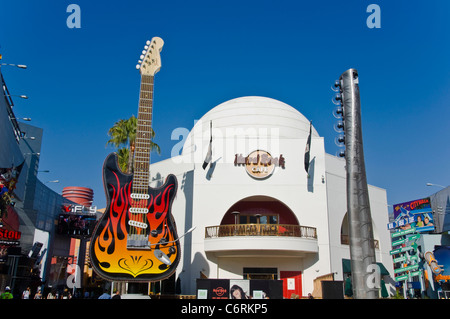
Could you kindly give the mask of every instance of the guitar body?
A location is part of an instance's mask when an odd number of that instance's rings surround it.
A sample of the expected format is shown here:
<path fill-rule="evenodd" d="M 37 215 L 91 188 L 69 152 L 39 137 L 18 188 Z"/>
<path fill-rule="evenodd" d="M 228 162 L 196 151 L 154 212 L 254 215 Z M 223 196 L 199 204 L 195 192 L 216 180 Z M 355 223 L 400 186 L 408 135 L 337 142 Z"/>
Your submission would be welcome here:
<path fill-rule="evenodd" d="M 117 153 L 112 153 L 106 159 L 103 166 L 103 180 L 107 201 L 107 206 L 93 233 L 90 246 L 90 254 L 91 262 L 96 273 L 107 280 L 118 281 L 139 282 L 158 281 L 169 277 L 175 270 L 179 262 L 180 256 L 179 242 L 175 222 L 171 213 L 171 208 L 177 189 L 177 180 L 173 173 L 169 175 L 163 185 L 157 188 L 148 188 L 146 199 L 138 198 L 132 198 L 133 175 L 123 173 L 118 166 Z M 133 207 L 138 207 L 139 213 L 134 213 Z"/>

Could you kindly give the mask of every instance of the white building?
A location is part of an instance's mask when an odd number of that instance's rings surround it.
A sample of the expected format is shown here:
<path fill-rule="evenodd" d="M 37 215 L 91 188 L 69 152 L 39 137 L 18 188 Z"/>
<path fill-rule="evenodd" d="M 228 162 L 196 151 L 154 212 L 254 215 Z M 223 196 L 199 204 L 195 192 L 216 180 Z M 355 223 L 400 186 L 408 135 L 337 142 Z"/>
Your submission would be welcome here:
<path fill-rule="evenodd" d="M 317 283 L 322 278 L 344 279 L 343 260 L 350 259 L 346 210 L 345 160 L 325 153 L 324 140 L 313 127 L 312 134 L 309 177 L 304 168 L 304 155 L 311 122 L 294 108 L 277 100 L 263 97 L 242 97 L 222 103 L 205 114 L 196 124 L 185 140 L 181 155 L 151 165 L 152 187 L 159 186 L 170 172 L 178 177 L 178 191 L 172 209 L 179 236 L 195 225 L 196 230 L 182 239 L 182 254 L 176 275 L 181 279 L 182 294 L 196 294 L 196 278 L 246 279 L 255 278 L 273 279 L 294 278 L 293 292 L 305 296 L 311 292 L 319 294 Z M 392 259 L 389 254 L 390 246 L 390 235 L 387 229 L 388 218 L 386 190 L 368 185 L 376 246 L 376 259 L 393 276 Z M 210 140 L 210 123 L 212 123 L 212 164 L 202 168 Z M 258 164 L 245 164 L 247 157 L 247 163 L 259 160 Z"/>

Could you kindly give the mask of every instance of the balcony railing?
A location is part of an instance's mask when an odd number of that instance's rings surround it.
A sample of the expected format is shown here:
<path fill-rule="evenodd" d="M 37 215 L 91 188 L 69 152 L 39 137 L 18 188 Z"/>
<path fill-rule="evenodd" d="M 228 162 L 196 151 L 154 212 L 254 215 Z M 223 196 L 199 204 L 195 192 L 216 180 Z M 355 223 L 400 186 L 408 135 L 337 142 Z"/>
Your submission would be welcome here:
<path fill-rule="evenodd" d="M 205 228 L 205 238 L 212 238 L 236 236 L 277 236 L 296 237 L 317 239 L 317 235 L 316 228 L 305 226 L 281 224 L 237 224 L 233 225 L 210 226 Z"/>

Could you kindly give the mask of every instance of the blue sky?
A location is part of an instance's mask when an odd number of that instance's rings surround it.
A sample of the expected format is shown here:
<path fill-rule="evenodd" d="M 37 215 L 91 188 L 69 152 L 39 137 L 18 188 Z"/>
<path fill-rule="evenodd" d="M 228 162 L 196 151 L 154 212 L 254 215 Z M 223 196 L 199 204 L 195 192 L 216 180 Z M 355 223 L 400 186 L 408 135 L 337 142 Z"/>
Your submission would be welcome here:
<path fill-rule="evenodd" d="M 338 148 L 334 143 L 335 136 L 331 85 L 346 69 L 355 68 L 359 70 L 366 169 L 369 183 L 386 189 L 390 205 L 428 196 L 440 188 L 425 186 L 429 182 L 447 186 L 450 178 L 449 160 L 450 112 L 450 26 L 448 22 L 449 0 L 418 1 L 386 0 L 308 1 L 177 1 L 49 1 L 15 0 L 0 2 L 0 52 L 5 63 L 28 64 L 28 70 L 1 67 L 11 94 L 28 94 L 29 100 L 14 99 L 16 117 L 32 117 L 31 124 L 44 129 L 40 168 L 51 173 L 38 173 L 41 181 L 60 180 L 60 184 L 47 184 L 58 193 L 66 186 L 85 186 L 95 189 L 94 204 L 102 208 L 105 204 L 101 170 L 104 159 L 113 149 L 106 146 L 108 129 L 118 120 L 137 113 L 140 75 L 135 66 L 146 40 L 158 36 L 164 39 L 161 71 L 155 76 L 155 91 L 153 125 L 157 135 L 155 140 L 162 148 L 162 155 L 152 154 L 152 163 L 168 158 L 172 148 L 179 140 L 171 140 L 171 133 L 176 127 L 192 128 L 194 122 L 214 106 L 236 97 L 256 95 L 274 98 L 293 106 L 312 121 L 320 135 L 324 137 L 326 153 L 335 154 Z M 381 29 L 371 29 L 366 26 L 367 5 L 377 3 L 381 10 Z M 67 8 L 73 2 L 81 7 L 81 29 L 67 28 Z"/>

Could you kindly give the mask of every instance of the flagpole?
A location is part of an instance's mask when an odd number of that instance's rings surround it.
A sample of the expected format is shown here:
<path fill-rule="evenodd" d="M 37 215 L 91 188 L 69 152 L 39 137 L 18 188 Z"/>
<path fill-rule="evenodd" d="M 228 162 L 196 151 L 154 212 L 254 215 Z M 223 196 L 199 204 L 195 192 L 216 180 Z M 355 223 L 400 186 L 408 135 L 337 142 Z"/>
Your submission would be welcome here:
<path fill-rule="evenodd" d="M 310 176 L 309 173 L 310 157 L 311 141 L 312 125 L 312 121 L 310 121 L 310 128 L 305 149 L 304 163 L 306 174 L 307 172 L 307 178 L 311 177 Z"/>
<path fill-rule="evenodd" d="M 211 161 L 212 159 L 212 121 L 210 121 L 210 140 L 207 153 L 203 164 L 202 167 L 203 169 L 207 169 L 206 168 Z"/>

